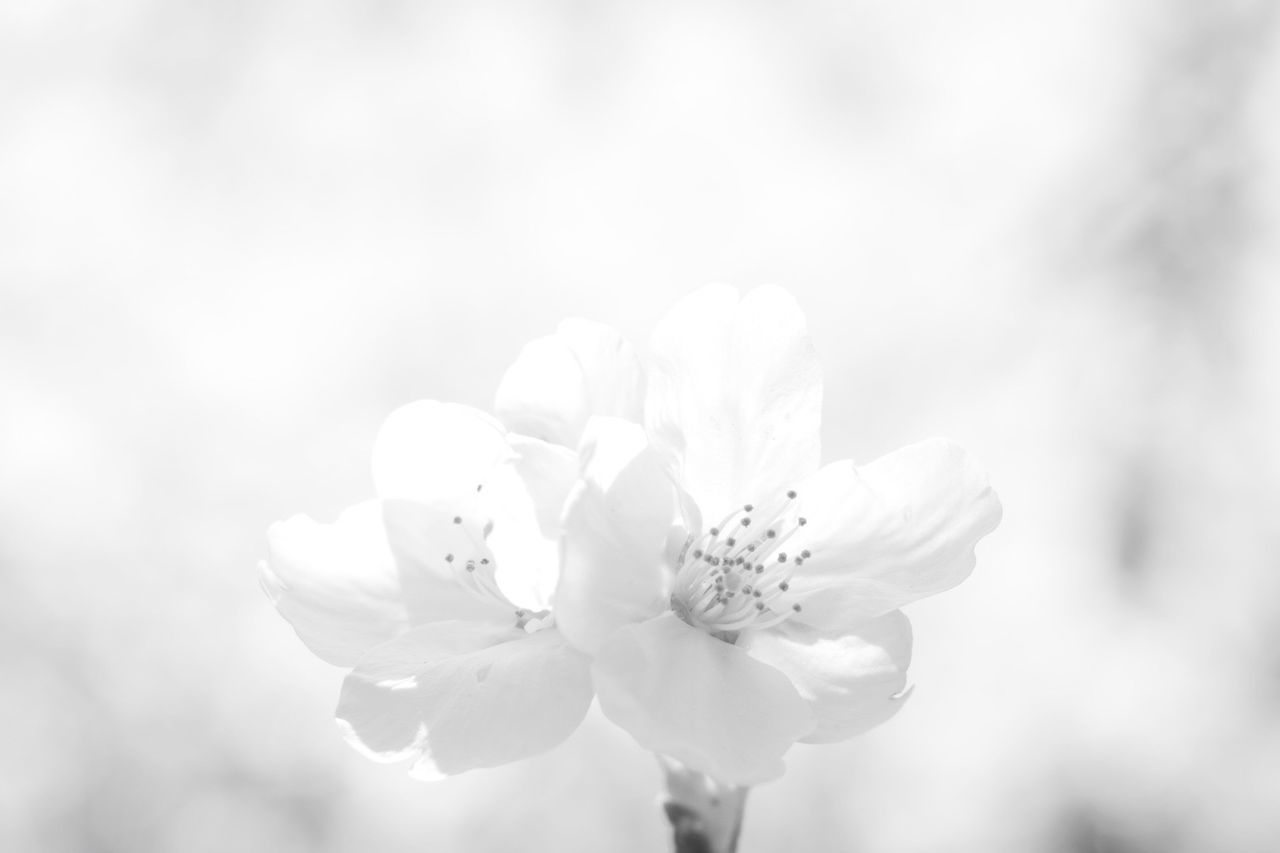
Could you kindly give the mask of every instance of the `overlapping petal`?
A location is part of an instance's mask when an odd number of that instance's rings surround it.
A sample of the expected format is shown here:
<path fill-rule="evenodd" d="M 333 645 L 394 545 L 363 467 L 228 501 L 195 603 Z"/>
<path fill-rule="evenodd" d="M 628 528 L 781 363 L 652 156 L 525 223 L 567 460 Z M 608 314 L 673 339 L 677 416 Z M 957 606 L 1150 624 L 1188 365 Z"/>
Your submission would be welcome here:
<path fill-rule="evenodd" d="M 466 508 L 475 498 L 477 491 L 498 464 L 512 459 L 513 453 L 502 425 L 483 412 L 463 405 L 424 400 L 401 406 L 386 419 L 375 440 L 372 464 L 374 482 L 378 497 L 404 499 L 453 508 Z"/>
<path fill-rule="evenodd" d="M 683 483 L 711 524 L 735 504 L 762 499 L 790 487 L 817 467 L 820 457 L 820 415 L 822 388 L 820 369 L 801 311 L 789 293 L 774 287 L 757 288 L 740 300 L 736 291 L 723 285 L 701 289 L 680 302 L 661 320 L 652 337 L 645 418 L 652 440 L 671 456 Z"/>
<path fill-rule="evenodd" d="M 843 740 L 862 733 L 892 717 L 905 701 L 906 673 L 910 662 L 912 637 L 909 621 L 900 611 L 894 611 L 849 629 L 824 632 L 791 620 L 771 630 L 745 632 L 738 643 L 750 656 L 785 673 L 802 697 L 811 704 L 816 728 L 800 739 L 811 744 Z"/>
<path fill-rule="evenodd" d="M 393 761 L 414 757 L 413 775 L 428 778 L 456 774 L 470 769 L 495 766 L 540 753 L 563 741 L 581 721 L 593 697 L 587 658 L 567 645 L 557 631 L 545 630 L 531 635 L 515 629 L 502 629 L 465 622 L 441 622 L 419 628 L 371 650 L 344 681 L 336 718 L 351 744 L 374 760 Z"/>
<path fill-rule="evenodd" d="M 973 570 L 975 544 L 998 525 L 1003 510 L 984 470 L 970 454 L 949 441 L 933 439 L 903 448 L 859 469 L 849 461 L 829 464 L 799 485 L 799 499 L 806 523 L 786 545 L 793 555 L 807 549 L 811 554 L 796 571 L 792 585 L 798 596 L 805 596 L 801 620 L 816 626 L 848 626 L 957 585 Z"/>
<path fill-rule="evenodd" d="M 487 541 L 497 559 L 497 584 L 513 603 L 533 611 L 548 608 L 559 574 L 559 542 L 563 506 L 577 474 L 577 455 L 566 448 L 539 440 L 511 434 L 508 439 L 513 455 L 510 461 L 496 467 L 489 475 L 478 498 L 478 507 L 491 521 Z"/>
<path fill-rule="evenodd" d="M 555 600 L 558 627 L 582 649 L 593 652 L 614 629 L 652 617 L 667 607 L 667 570 L 662 556 L 674 515 L 674 493 L 661 460 L 648 445 L 641 427 L 612 417 L 593 419 L 583 440 L 582 476 L 566 507 L 561 555 L 561 577 Z"/>
<path fill-rule="evenodd" d="M 667 613 L 643 623 L 620 629 L 602 647 L 592 668 L 602 709 L 610 719 L 627 730 L 642 746 L 674 758 L 725 783 L 751 785 L 775 778 L 783 772 L 782 755 L 795 741 L 813 729 L 813 718 L 809 706 L 786 676 L 773 667 L 756 660 L 740 648 L 714 638 Z"/>
<path fill-rule="evenodd" d="M 575 449 L 588 419 L 596 415 L 638 420 L 642 403 L 643 375 L 635 349 L 613 329 L 602 324 L 580 319 L 567 319 L 559 324 L 554 335 L 538 338 L 526 345 L 502 378 L 495 399 L 495 412 L 512 431 Z"/>

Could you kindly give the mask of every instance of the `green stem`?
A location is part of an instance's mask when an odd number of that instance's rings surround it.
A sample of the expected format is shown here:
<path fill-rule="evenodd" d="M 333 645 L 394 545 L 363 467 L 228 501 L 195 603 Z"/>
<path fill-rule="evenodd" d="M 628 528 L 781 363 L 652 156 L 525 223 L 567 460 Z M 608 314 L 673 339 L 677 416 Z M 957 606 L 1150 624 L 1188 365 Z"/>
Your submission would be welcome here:
<path fill-rule="evenodd" d="M 672 829 L 675 853 L 735 853 L 739 836 L 748 788 L 724 784 L 702 773 L 690 769 L 673 759 L 661 755 L 657 757 L 664 770 L 667 792 L 662 806 Z"/>

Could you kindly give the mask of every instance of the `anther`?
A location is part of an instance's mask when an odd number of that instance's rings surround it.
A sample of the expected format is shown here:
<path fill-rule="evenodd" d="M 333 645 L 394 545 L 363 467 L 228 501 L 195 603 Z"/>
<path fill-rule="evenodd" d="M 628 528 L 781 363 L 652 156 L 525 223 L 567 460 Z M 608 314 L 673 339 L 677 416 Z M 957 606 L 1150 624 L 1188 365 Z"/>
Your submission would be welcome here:
<path fill-rule="evenodd" d="M 487 558 L 482 558 L 480 561 L 481 565 L 488 565 L 491 561 Z"/>
<path fill-rule="evenodd" d="M 766 536 L 769 538 L 776 538 L 777 532 L 771 529 L 766 532 Z"/>
<path fill-rule="evenodd" d="M 693 552 L 694 559 L 702 559 L 704 552 L 699 549 Z"/>
<path fill-rule="evenodd" d="M 452 563 L 454 559 L 454 555 L 450 554 L 446 554 L 445 557 L 446 562 Z"/>
<path fill-rule="evenodd" d="M 765 603 L 757 601 L 755 604 L 756 609 L 759 611 L 763 611 L 765 608 Z"/>
<path fill-rule="evenodd" d="M 711 527 L 709 532 L 713 537 L 719 535 L 719 529 L 715 527 Z"/>
<path fill-rule="evenodd" d="M 783 553 L 779 553 L 778 558 L 777 557 L 779 563 L 785 563 L 787 559 L 785 552 Z"/>
<path fill-rule="evenodd" d="M 779 583 L 778 587 L 781 591 L 785 592 L 789 590 L 789 582 L 785 580 Z"/>
<path fill-rule="evenodd" d="M 755 590 L 752 594 L 757 599 L 762 597 L 763 593 L 759 590 Z"/>
<path fill-rule="evenodd" d="M 462 523 L 462 519 L 460 516 L 456 516 L 453 518 L 453 522 L 456 526 L 457 525 Z"/>
<path fill-rule="evenodd" d="M 794 490 L 790 490 L 787 492 L 787 496 L 790 500 L 796 498 L 797 494 Z"/>
<path fill-rule="evenodd" d="M 466 565 L 466 570 L 469 572 L 474 572 L 476 569 L 476 564 L 472 561 L 468 561 Z"/>
<path fill-rule="evenodd" d="M 731 537 L 726 540 L 727 546 L 732 547 L 736 545 L 736 540 Z"/>
<path fill-rule="evenodd" d="M 807 519 L 803 517 L 799 517 L 801 518 L 798 518 L 798 523 L 801 527 L 807 524 Z"/>
<path fill-rule="evenodd" d="M 757 564 L 754 569 L 756 574 L 762 574 L 764 570 L 764 564 Z"/>
<path fill-rule="evenodd" d="M 811 556 L 811 552 L 807 549 L 803 549 L 800 556 L 807 559 Z"/>
<path fill-rule="evenodd" d="M 746 512 L 750 512 L 754 509 L 752 504 L 745 504 L 743 508 L 745 513 Z"/>
<path fill-rule="evenodd" d="M 802 609 L 800 603 L 792 604 L 793 611 L 799 613 Z"/>
<path fill-rule="evenodd" d="M 740 520 L 740 525 L 745 527 L 750 526 L 752 520 L 748 517 L 745 517 Z"/>

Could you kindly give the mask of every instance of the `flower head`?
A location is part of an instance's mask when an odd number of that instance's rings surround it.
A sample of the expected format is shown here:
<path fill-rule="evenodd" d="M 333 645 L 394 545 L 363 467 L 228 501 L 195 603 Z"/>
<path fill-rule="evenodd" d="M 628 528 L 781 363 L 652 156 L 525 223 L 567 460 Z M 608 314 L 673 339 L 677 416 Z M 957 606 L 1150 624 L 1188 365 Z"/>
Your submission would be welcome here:
<path fill-rule="evenodd" d="M 600 418 L 587 425 L 581 475 L 566 512 L 561 581 L 557 597 L 560 627 L 575 645 L 593 654 L 596 687 L 604 712 L 646 746 L 728 783 L 751 784 L 779 775 L 782 755 L 795 741 L 826 742 L 851 737 L 889 718 L 900 706 L 911 649 L 910 626 L 898 607 L 959 583 L 973 568 L 975 543 L 998 524 L 1001 506 L 977 463 L 957 446 L 938 439 L 912 445 L 860 468 L 848 460 L 819 467 L 820 374 L 800 310 L 784 291 L 762 288 L 741 299 L 731 288 L 710 287 L 693 294 L 670 312 L 653 335 L 644 428 L 616 419 Z"/>
<path fill-rule="evenodd" d="M 566 738 L 584 717 L 593 695 L 587 656 L 567 643 L 556 626 L 552 602 L 558 577 L 561 510 L 578 470 L 573 420 L 601 412 L 636 416 L 622 400 L 583 399 L 592 381 L 622 389 L 639 378 L 634 355 L 610 329 L 572 320 L 555 336 L 531 344 L 507 373 L 499 411 L 510 422 L 556 424 L 544 437 L 519 434 L 481 411 L 458 405 L 423 400 L 398 409 L 384 424 L 375 443 L 372 468 L 378 498 L 349 508 L 332 524 L 319 524 L 302 515 L 274 525 L 269 532 L 269 558 L 261 568 L 263 586 L 306 644 L 324 660 L 351 669 L 343 684 L 336 716 L 346 739 L 362 753 L 382 762 L 413 758 L 412 775 L 431 778 L 500 764 L 542 752 Z M 529 361 L 556 350 L 573 353 L 585 340 L 610 353 L 553 376 L 530 368 Z"/>

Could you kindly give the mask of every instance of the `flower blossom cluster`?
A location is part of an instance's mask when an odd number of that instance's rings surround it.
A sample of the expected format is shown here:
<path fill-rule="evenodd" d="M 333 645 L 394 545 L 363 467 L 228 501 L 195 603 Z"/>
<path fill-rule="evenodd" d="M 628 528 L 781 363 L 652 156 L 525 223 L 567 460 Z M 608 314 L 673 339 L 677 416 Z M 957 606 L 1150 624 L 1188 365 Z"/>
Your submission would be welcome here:
<path fill-rule="evenodd" d="M 428 779 L 511 762 L 552 748 L 576 729 L 592 702 L 646 748 L 731 785 L 751 785 L 777 777 L 792 744 L 842 741 L 885 721 L 903 705 L 912 634 L 901 606 L 956 585 L 973 570 L 975 544 L 998 524 L 1002 509 L 979 464 L 961 448 L 939 439 L 913 444 L 861 467 L 848 460 L 821 464 L 819 442 L 822 379 L 802 313 L 786 291 L 762 287 L 742 297 L 731 288 L 712 285 L 680 301 L 660 322 L 643 357 L 613 329 L 576 319 L 525 347 L 501 380 L 492 415 L 454 404 L 422 400 L 392 413 L 375 440 L 372 468 L 377 498 L 350 508 L 330 525 L 299 516 L 272 526 L 261 581 L 278 608 L 314 654 L 347 669 L 335 717 L 350 744 L 376 761 L 412 760 L 411 774 Z"/>

